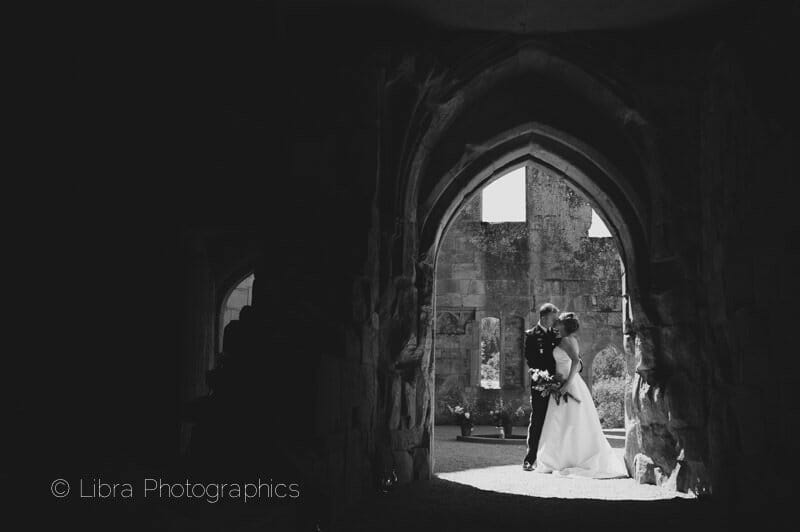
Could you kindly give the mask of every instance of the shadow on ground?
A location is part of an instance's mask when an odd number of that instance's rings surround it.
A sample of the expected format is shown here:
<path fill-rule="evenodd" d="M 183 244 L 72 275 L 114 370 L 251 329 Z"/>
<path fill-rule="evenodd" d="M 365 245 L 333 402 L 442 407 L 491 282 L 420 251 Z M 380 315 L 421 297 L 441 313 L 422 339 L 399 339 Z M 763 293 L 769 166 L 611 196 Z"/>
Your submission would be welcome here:
<path fill-rule="evenodd" d="M 544 498 L 482 490 L 471 486 L 436 478 L 431 480 L 403 486 L 388 494 L 371 497 L 360 505 L 350 510 L 333 528 L 338 531 L 379 531 L 383 532 L 406 531 L 445 531 L 528 530 L 577 530 L 589 527 L 593 530 L 715 530 L 720 523 L 709 505 L 696 500 L 622 501 Z"/>
<path fill-rule="evenodd" d="M 435 479 L 397 487 L 392 493 L 373 496 L 347 512 L 334 526 L 335 531 L 433 531 L 456 530 L 464 532 L 494 530 L 577 530 L 589 527 L 593 530 L 716 530 L 720 524 L 718 515 L 707 501 L 677 498 L 654 486 L 639 486 L 632 479 L 612 480 L 560 479 L 523 471 L 520 466 L 525 453 L 525 445 L 482 444 L 457 441 L 458 427 L 444 425 L 434 428 Z M 494 427 L 476 427 L 474 433 L 493 433 Z M 521 433 L 525 428 L 514 427 Z"/>

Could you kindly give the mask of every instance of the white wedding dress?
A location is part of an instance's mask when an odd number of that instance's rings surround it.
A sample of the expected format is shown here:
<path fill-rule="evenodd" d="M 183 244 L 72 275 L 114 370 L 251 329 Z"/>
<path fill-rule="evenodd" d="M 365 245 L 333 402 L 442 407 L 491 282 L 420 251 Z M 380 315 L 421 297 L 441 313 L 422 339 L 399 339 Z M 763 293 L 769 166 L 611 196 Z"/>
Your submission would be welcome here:
<path fill-rule="evenodd" d="M 581 402 L 570 399 L 566 402 L 561 398 L 560 404 L 556 404 L 554 397 L 550 397 L 538 447 L 535 471 L 541 473 L 552 473 L 559 476 L 590 478 L 615 478 L 628 476 L 627 470 L 622 459 L 614 451 L 603 433 L 598 414 L 589 389 L 584 380 L 576 372 L 567 390 Z M 556 364 L 556 373 L 565 380 L 570 370 L 571 360 L 568 354 L 560 347 L 556 347 L 553 354 Z"/>

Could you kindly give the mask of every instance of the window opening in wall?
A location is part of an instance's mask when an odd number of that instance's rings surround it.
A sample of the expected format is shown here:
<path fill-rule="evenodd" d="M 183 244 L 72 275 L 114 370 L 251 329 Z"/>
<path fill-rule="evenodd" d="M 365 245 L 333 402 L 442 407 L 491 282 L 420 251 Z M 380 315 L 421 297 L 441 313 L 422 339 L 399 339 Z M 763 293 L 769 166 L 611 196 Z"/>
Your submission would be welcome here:
<path fill-rule="evenodd" d="M 498 223 L 503 222 L 526 222 L 526 186 L 525 167 L 521 167 L 506 174 L 497 179 L 482 189 L 482 198 L 481 221 L 486 222 Z"/>
<path fill-rule="evenodd" d="M 230 321 L 238 319 L 240 311 L 244 306 L 252 304 L 252 300 L 254 279 L 254 274 L 251 274 L 240 282 L 232 291 L 226 301 L 223 311 L 223 329 Z"/>
<path fill-rule="evenodd" d="M 500 389 L 500 321 L 498 318 L 488 317 L 481 320 L 480 335 L 481 373 L 481 388 L 488 389 Z"/>
<path fill-rule="evenodd" d="M 609 238 L 612 236 L 610 232 L 605 224 L 597 213 L 593 208 L 592 213 L 591 224 L 589 228 L 588 236 L 592 238 Z"/>

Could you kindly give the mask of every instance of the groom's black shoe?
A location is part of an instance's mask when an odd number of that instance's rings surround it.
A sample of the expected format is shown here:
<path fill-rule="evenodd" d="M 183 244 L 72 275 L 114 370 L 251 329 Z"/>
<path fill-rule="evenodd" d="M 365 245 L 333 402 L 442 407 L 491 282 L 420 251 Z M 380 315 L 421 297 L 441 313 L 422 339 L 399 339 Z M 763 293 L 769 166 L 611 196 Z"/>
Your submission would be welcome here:
<path fill-rule="evenodd" d="M 529 462 L 525 461 L 522 466 L 525 471 L 532 471 L 533 469 L 533 465 Z"/>

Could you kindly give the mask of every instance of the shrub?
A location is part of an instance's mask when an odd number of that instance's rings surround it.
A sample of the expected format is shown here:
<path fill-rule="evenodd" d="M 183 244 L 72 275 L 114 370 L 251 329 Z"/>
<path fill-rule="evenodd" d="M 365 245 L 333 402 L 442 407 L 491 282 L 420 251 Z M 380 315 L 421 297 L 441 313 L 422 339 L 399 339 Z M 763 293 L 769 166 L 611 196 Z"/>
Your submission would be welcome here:
<path fill-rule="evenodd" d="M 499 353 L 495 353 L 487 362 L 481 364 L 481 387 L 488 389 L 490 388 L 499 389 Z"/>
<path fill-rule="evenodd" d="M 613 378 L 625 377 L 625 364 L 623 355 L 614 345 L 610 345 L 597 354 L 592 363 L 592 372 L 594 380 L 603 380 Z"/>
<path fill-rule="evenodd" d="M 461 418 L 454 410 L 455 406 L 460 406 L 466 412 L 470 412 L 474 417 L 475 405 L 475 401 L 460 387 L 454 386 L 448 390 L 445 394 L 437 399 L 437 408 L 436 415 L 437 423 L 451 423 L 460 424 Z"/>
<path fill-rule="evenodd" d="M 603 428 L 618 428 L 624 426 L 624 401 L 626 385 L 626 379 L 623 377 L 614 377 L 594 381 L 592 389 L 592 393 Z"/>

